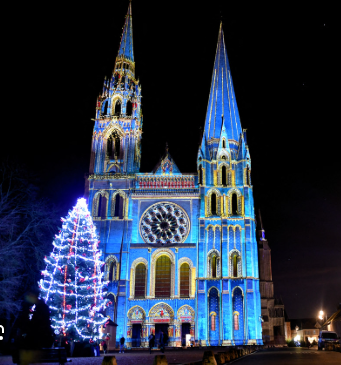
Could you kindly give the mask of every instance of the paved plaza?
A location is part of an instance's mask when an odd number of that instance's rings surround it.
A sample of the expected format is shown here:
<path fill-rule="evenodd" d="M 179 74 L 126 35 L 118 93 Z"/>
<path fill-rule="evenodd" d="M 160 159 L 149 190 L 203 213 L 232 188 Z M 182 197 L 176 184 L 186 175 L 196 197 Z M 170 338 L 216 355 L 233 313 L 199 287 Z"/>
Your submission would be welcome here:
<path fill-rule="evenodd" d="M 261 350 L 229 363 L 238 363 L 238 365 L 270 365 L 274 364 L 279 365 L 341 365 L 341 353 L 337 352 L 317 351 L 317 349 L 293 348 L 272 348 Z M 116 357 L 118 365 L 152 365 L 154 360 L 154 356 L 162 353 L 154 350 L 152 354 L 146 351 L 132 351 L 122 354 L 117 353 L 113 354 Z M 205 350 L 201 349 L 187 349 L 182 350 L 171 350 L 165 353 L 169 365 L 176 365 L 185 364 L 202 360 L 203 355 Z M 103 355 L 101 357 L 85 358 L 72 358 L 72 365 L 100 365 L 102 361 Z M 0 357 L 0 365 L 8 365 L 12 364 L 12 358 L 8 356 Z M 219 348 L 214 350 L 215 353 L 225 349 Z"/>

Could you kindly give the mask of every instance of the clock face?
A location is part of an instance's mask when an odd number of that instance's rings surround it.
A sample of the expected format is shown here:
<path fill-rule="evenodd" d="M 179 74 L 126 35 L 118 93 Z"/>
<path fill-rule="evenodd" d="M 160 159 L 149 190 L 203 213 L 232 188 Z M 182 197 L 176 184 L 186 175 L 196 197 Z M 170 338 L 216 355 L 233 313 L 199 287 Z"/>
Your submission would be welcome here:
<path fill-rule="evenodd" d="M 189 219 L 185 211 L 181 207 L 176 204 L 168 202 L 160 202 L 149 207 L 143 214 L 140 223 L 140 233 L 143 239 L 146 243 L 163 244 L 167 244 L 180 243 L 185 241 L 190 231 L 190 224 Z"/>

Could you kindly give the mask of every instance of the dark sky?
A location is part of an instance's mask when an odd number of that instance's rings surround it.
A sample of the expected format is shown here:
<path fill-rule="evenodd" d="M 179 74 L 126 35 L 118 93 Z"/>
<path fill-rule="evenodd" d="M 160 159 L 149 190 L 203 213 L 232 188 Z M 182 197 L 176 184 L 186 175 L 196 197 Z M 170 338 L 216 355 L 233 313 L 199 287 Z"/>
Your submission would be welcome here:
<path fill-rule="evenodd" d="M 336 53 L 339 46 L 336 23 L 332 18 L 335 9 L 319 6 L 306 8 L 277 3 L 266 7 L 259 4 L 250 7 L 248 3 L 212 0 L 201 6 L 199 2 L 173 0 L 159 2 L 133 1 L 133 23 L 136 70 L 142 86 L 144 122 L 141 171 L 151 171 L 164 149 L 167 140 L 172 155 L 182 172 L 196 171 L 196 160 L 200 131 L 204 124 L 221 14 L 227 50 L 243 129 L 247 128 L 252 164 L 252 176 L 256 208 L 261 208 L 264 226 L 272 251 L 275 294 L 283 298 L 289 317 L 294 318 L 315 316 L 322 307 L 331 315 L 341 298 L 341 234 L 340 230 L 341 184 L 337 106 L 340 96 L 337 74 L 339 70 Z M 9 155 L 26 164 L 40 177 L 44 192 L 53 202 L 62 204 L 66 213 L 84 192 L 84 175 L 88 170 L 96 98 L 101 91 L 104 78 L 112 73 L 129 1 L 87 2 L 63 5 L 59 2 L 26 3 L 11 12 L 12 16 L 5 43 L 9 64 L 3 71 L 12 77 L 8 90 L 10 119 L 2 122 L 1 157 Z"/>

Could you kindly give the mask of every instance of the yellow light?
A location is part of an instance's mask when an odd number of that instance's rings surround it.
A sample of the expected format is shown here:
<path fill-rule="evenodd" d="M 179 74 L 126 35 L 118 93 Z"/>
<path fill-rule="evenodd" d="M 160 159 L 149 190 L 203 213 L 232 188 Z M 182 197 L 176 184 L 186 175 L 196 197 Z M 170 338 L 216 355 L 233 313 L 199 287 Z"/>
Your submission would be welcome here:
<path fill-rule="evenodd" d="M 322 321 L 323 317 L 324 311 L 323 313 L 322 309 L 319 313 L 319 319 L 321 319 Z"/>

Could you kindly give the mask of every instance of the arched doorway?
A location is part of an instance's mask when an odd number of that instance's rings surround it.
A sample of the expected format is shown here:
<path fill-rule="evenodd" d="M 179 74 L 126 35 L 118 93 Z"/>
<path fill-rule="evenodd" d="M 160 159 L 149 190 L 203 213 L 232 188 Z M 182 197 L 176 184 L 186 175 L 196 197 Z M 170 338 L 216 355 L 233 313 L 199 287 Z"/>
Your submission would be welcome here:
<path fill-rule="evenodd" d="M 174 329 L 174 312 L 172 308 L 168 304 L 161 302 L 152 307 L 149 312 L 149 318 L 151 323 L 150 334 L 152 331 L 155 335 L 155 345 L 156 347 L 159 343 L 161 332 L 167 333 L 169 338 L 168 342 L 168 346 L 175 346 Z"/>

